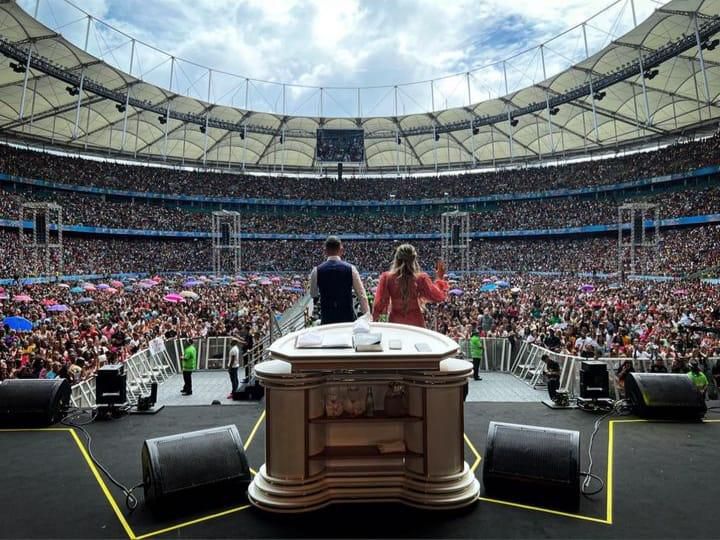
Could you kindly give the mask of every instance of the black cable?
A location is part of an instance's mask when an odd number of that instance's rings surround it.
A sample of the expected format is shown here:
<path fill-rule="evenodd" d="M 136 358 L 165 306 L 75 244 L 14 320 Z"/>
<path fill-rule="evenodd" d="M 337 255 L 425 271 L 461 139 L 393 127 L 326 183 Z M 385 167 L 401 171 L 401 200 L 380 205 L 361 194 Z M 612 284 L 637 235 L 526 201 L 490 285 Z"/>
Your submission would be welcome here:
<path fill-rule="evenodd" d="M 619 400 L 614 403 L 610 410 L 595 420 L 594 428 L 590 438 L 588 449 L 589 466 L 587 472 L 581 473 L 586 477 L 581 486 L 581 493 L 587 497 L 600 493 L 604 488 L 604 482 L 596 475 L 592 474 L 593 462 L 592 451 L 595 437 L 603 420 L 614 414 L 619 414 L 627 408 L 628 402 L 625 400 Z M 601 481 L 601 487 L 597 490 L 591 492 L 587 490 L 593 478 Z"/>
<path fill-rule="evenodd" d="M 132 512 L 138 506 L 138 500 L 132 492 L 145 484 L 141 483 L 129 488 L 114 478 L 110 472 L 103 466 L 95 456 L 92 450 L 92 435 L 83 427 L 95 421 L 97 417 L 97 409 L 91 409 L 89 410 L 77 408 L 68 412 L 60 423 L 73 428 L 82 432 L 87 441 L 87 451 L 92 461 L 105 475 L 110 481 L 122 491 L 125 496 L 125 503 L 127 508 Z M 85 414 L 89 414 L 90 419 L 84 422 L 75 422 L 74 420 Z"/>

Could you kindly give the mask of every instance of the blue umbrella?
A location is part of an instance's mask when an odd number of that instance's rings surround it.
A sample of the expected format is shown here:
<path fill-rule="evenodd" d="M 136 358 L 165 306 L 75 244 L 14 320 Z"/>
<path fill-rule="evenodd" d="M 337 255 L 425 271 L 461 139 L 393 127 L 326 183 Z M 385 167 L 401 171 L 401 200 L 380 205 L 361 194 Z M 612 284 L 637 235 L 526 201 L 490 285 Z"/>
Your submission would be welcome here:
<path fill-rule="evenodd" d="M 481 292 L 491 292 L 496 291 L 498 287 L 496 284 L 492 283 L 485 283 L 480 289 Z"/>
<path fill-rule="evenodd" d="M 3 321 L 3 326 L 7 325 L 11 330 L 26 332 L 31 331 L 33 326 L 32 322 L 27 319 L 23 317 L 17 316 L 12 316 L 10 317 L 6 317 Z"/>
<path fill-rule="evenodd" d="M 85 290 L 81 287 L 76 287 L 78 286 L 71 288 L 70 291 L 71 293 L 80 294 L 85 292 Z"/>
<path fill-rule="evenodd" d="M 94 300 L 91 298 L 87 297 L 83 297 L 76 301 L 75 304 L 80 304 L 80 305 L 84 304 L 88 304 L 93 302 Z"/>
<path fill-rule="evenodd" d="M 499 280 L 495 282 L 495 285 L 502 288 L 506 288 L 510 286 L 509 282 L 508 282 L 504 280 Z"/>

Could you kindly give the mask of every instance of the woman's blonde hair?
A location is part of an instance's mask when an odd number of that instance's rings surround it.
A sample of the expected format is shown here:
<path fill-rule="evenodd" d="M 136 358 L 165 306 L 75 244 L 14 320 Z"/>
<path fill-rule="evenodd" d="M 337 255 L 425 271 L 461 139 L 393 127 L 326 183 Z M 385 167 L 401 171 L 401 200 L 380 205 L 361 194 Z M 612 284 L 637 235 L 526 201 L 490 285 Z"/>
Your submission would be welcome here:
<path fill-rule="evenodd" d="M 417 275 L 421 273 L 421 269 L 417 261 L 417 253 L 414 247 L 410 244 L 402 244 L 396 249 L 393 262 L 390 271 L 393 274 L 397 275 L 399 283 L 401 296 L 403 303 L 403 313 L 407 313 L 410 296 L 410 286 Z"/>

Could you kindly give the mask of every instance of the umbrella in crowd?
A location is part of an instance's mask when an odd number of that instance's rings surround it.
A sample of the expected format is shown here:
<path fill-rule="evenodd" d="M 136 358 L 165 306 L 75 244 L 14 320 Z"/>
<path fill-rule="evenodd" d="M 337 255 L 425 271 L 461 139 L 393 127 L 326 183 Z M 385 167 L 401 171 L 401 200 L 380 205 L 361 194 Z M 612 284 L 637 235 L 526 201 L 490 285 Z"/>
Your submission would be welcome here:
<path fill-rule="evenodd" d="M 464 292 L 463 290 L 458 288 L 454 288 L 454 289 L 449 290 L 449 294 L 456 296 L 460 296 L 460 295 L 464 294 Z"/>
<path fill-rule="evenodd" d="M 75 302 L 75 304 L 82 305 L 92 303 L 94 300 L 92 298 L 88 297 L 81 297 L 80 299 Z"/>
<path fill-rule="evenodd" d="M 60 288 L 64 288 L 69 289 L 70 287 L 70 285 L 64 283 L 60 283 L 56 286 Z"/>
<path fill-rule="evenodd" d="M 80 294 L 85 292 L 83 288 L 78 286 L 77 286 L 70 289 L 70 292 L 74 294 Z"/>
<path fill-rule="evenodd" d="M 119 291 L 115 288 L 111 287 L 106 287 L 108 288 L 103 289 L 103 292 L 110 294 L 113 294 L 118 292 Z"/>
<path fill-rule="evenodd" d="M 302 288 L 296 287 L 292 287 L 286 286 L 281 289 L 290 292 L 299 293 L 303 293 L 306 291 Z"/>
<path fill-rule="evenodd" d="M 481 292 L 491 292 L 496 291 L 498 287 L 496 284 L 492 283 L 485 283 L 480 289 Z"/>
<path fill-rule="evenodd" d="M 110 288 L 110 285 L 109 285 L 105 283 L 99 283 L 96 288 L 100 290 L 102 290 Z"/>
<path fill-rule="evenodd" d="M 583 292 L 591 292 L 594 290 L 594 286 L 591 284 L 589 284 L 585 283 L 587 284 L 583 284 L 580 286 L 580 290 Z"/>
<path fill-rule="evenodd" d="M 186 281 L 183 284 L 184 287 L 189 287 L 201 285 L 203 284 L 203 281 L 202 281 L 195 279 L 190 279 Z"/>
<path fill-rule="evenodd" d="M 273 282 L 281 282 L 282 280 L 279 276 L 275 276 L 271 278 L 272 283 Z"/>
<path fill-rule="evenodd" d="M 8 300 L 10 298 L 8 294 L 4 293 L 0 293 L 0 300 Z"/>
<path fill-rule="evenodd" d="M 64 312 L 69 310 L 70 309 L 67 305 L 63 304 L 56 304 L 49 307 L 48 307 L 47 311 L 50 312 Z"/>
<path fill-rule="evenodd" d="M 15 295 L 13 299 L 15 302 L 26 303 L 32 302 L 32 298 L 30 296 L 26 295 Z"/>
<path fill-rule="evenodd" d="M 504 280 L 497 280 L 499 281 L 495 281 L 495 285 L 502 288 L 506 288 L 510 287 L 510 285 L 508 281 Z"/>
<path fill-rule="evenodd" d="M 483 278 L 482 281 L 482 283 L 491 283 L 492 281 L 492 279 L 488 278 Z"/>
<path fill-rule="evenodd" d="M 12 330 L 23 332 L 27 332 L 31 331 L 33 326 L 31 322 L 27 319 L 23 317 L 15 316 L 7 317 L 3 320 L 3 326 L 8 326 Z"/>
<path fill-rule="evenodd" d="M 185 291 L 181 291 L 180 296 L 184 298 L 197 299 L 201 298 L 200 297 L 197 293 L 187 290 L 183 290 Z"/>
<path fill-rule="evenodd" d="M 57 301 L 53 299 L 47 298 L 49 299 L 43 299 L 40 303 L 44 306 L 51 306 L 57 304 Z"/>
<path fill-rule="evenodd" d="M 95 291 L 96 289 L 96 288 L 93 284 L 89 283 L 86 284 L 82 286 L 85 291 Z"/>
<path fill-rule="evenodd" d="M 115 288 L 122 288 L 124 285 L 121 281 L 117 280 L 112 280 L 111 282 L 110 280 L 110 285 Z"/>
<path fill-rule="evenodd" d="M 262 285 L 267 286 L 267 285 L 271 285 L 273 283 L 268 279 L 264 279 L 259 282 L 261 286 Z"/>
<path fill-rule="evenodd" d="M 184 302 L 184 298 L 180 294 L 174 293 L 170 293 L 166 295 L 165 295 L 163 299 L 168 302 L 173 303 L 177 303 Z"/>

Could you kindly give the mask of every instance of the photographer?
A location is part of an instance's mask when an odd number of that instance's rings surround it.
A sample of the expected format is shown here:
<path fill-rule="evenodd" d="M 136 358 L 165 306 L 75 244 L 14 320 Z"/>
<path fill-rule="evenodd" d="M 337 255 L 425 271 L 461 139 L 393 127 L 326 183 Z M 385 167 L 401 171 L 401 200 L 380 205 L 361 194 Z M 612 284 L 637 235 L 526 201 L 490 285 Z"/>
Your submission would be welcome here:
<path fill-rule="evenodd" d="M 545 354 L 541 357 L 541 361 L 545 363 L 544 373 L 548 388 L 549 397 L 553 402 L 557 401 L 557 391 L 560 385 L 560 378 L 561 372 L 559 364 L 557 361 L 551 359 L 549 355 Z"/>

